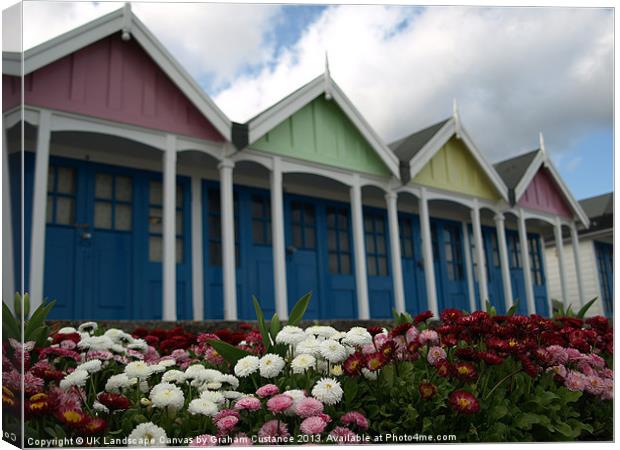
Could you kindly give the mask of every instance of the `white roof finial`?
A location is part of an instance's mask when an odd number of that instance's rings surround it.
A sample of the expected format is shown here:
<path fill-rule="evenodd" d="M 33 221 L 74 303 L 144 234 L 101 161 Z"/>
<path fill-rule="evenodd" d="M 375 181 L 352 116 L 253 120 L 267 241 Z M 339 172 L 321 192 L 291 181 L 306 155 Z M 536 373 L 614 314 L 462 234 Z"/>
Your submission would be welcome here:
<path fill-rule="evenodd" d="M 129 2 L 126 2 L 123 7 L 123 16 L 122 39 L 124 41 L 129 41 L 131 36 L 130 34 L 131 30 L 131 6 Z"/>
<path fill-rule="evenodd" d="M 453 98 L 453 118 L 455 122 L 456 135 L 460 140 L 461 128 L 459 110 L 457 100 L 456 98 Z"/>
<path fill-rule="evenodd" d="M 326 49 L 325 54 L 325 62 L 324 79 L 324 83 L 325 97 L 327 100 L 331 100 L 332 98 L 330 86 L 330 81 L 331 79 L 329 66 L 328 53 Z"/>
<path fill-rule="evenodd" d="M 539 149 L 543 151 L 544 154 L 546 150 L 545 149 L 544 139 L 543 132 L 541 131 L 539 131 Z"/>

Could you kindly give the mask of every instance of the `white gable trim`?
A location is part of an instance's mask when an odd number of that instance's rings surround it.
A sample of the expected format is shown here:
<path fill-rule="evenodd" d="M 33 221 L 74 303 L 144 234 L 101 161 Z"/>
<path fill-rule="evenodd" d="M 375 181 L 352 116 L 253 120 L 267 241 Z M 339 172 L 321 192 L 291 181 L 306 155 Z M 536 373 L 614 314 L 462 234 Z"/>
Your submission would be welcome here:
<path fill-rule="evenodd" d="M 231 122 L 188 73 L 174 58 L 138 18 L 128 8 L 124 7 L 101 17 L 28 50 L 24 54 L 24 76 L 63 57 L 75 52 L 116 32 L 128 31 L 144 49 L 148 54 L 170 78 L 225 139 L 231 140 Z M 16 60 L 14 53 L 3 53 L 3 73 L 16 76 L 21 76 L 19 53 Z"/>
<path fill-rule="evenodd" d="M 544 151 L 540 150 L 515 188 L 515 202 L 518 202 L 542 166 L 547 168 L 557 185 L 560 189 L 565 199 L 569 204 L 573 212 L 587 229 L 590 225 L 590 221 L 583 209 L 573 196 L 550 159 Z"/>
<path fill-rule="evenodd" d="M 508 190 L 500 176 L 477 148 L 465 129 L 461 126 L 457 127 L 456 119 L 450 118 L 440 129 L 423 147 L 410 161 L 410 176 L 412 180 L 428 163 L 436 154 L 453 136 L 458 135 L 477 162 L 482 168 L 504 200 L 508 201 Z"/>
<path fill-rule="evenodd" d="M 399 177 L 399 163 L 397 158 L 371 127 L 343 92 L 331 78 L 321 75 L 253 119 L 248 124 L 249 145 L 253 144 L 271 130 L 322 94 L 328 93 L 371 146 L 394 176 Z"/>

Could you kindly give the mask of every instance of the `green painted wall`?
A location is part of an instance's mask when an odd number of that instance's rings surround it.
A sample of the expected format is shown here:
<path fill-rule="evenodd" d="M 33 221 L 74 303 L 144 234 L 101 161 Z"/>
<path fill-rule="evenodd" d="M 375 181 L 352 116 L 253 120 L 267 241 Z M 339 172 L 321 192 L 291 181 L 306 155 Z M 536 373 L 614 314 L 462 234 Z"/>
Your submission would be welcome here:
<path fill-rule="evenodd" d="M 391 176 L 390 172 L 378 155 L 340 108 L 335 101 L 328 101 L 321 95 L 274 128 L 250 147 L 264 151 L 289 156 L 309 161 L 330 165 L 336 167 L 382 176 Z"/>
<path fill-rule="evenodd" d="M 467 148 L 463 142 L 453 137 L 443 146 L 427 164 L 413 179 L 412 183 L 470 195 L 491 200 L 497 200 L 501 197 L 484 171 Z"/>

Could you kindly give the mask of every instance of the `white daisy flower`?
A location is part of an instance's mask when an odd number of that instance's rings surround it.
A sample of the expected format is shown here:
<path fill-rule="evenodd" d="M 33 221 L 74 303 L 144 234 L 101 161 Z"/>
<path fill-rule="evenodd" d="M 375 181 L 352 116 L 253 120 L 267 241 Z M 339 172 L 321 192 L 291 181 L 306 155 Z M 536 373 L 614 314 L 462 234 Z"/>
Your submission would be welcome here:
<path fill-rule="evenodd" d="M 96 322 L 88 321 L 90 322 L 85 322 L 80 325 L 79 324 L 78 331 L 81 333 L 86 332 L 90 334 L 98 329 L 98 325 Z"/>
<path fill-rule="evenodd" d="M 164 429 L 150 422 L 139 424 L 128 436 L 127 440 L 128 440 L 127 444 L 129 447 L 136 446 L 152 446 L 161 447 L 166 446 L 167 440 L 168 438 Z"/>
<path fill-rule="evenodd" d="M 145 340 L 141 339 L 133 339 L 133 341 L 126 347 L 129 349 L 141 351 L 146 351 L 148 347 L 148 345 Z"/>
<path fill-rule="evenodd" d="M 238 399 L 246 395 L 242 393 L 234 390 L 227 390 L 225 391 L 220 391 L 222 395 L 225 399 L 234 400 Z"/>
<path fill-rule="evenodd" d="M 291 367 L 294 373 L 304 373 L 308 369 L 314 366 L 316 362 L 314 356 L 307 354 L 301 354 L 294 358 L 291 363 Z"/>
<path fill-rule="evenodd" d="M 330 370 L 330 374 L 334 376 L 341 376 L 343 373 L 343 369 L 341 365 L 333 365 Z"/>
<path fill-rule="evenodd" d="M 111 351 L 115 353 L 122 354 L 123 354 L 127 353 L 127 349 L 123 346 L 122 345 L 117 343 L 113 343 L 109 349 Z"/>
<path fill-rule="evenodd" d="M 319 346 L 320 342 L 313 335 L 309 335 L 302 341 L 297 344 L 295 348 L 295 355 L 304 354 L 308 354 L 316 357 L 320 355 Z"/>
<path fill-rule="evenodd" d="M 163 408 L 172 407 L 178 409 L 184 405 L 184 396 L 182 390 L 175 385 L 168 383 L 160 383 L 152 388 L 149 397 L 153 403 L 153 406 L 157 408 Z"/>
<path fill-rule="evenodd" d="M 297 389 L 293 390 L 290 390 L 283 392 L 283 395 L 287 395 L 293 399 L 293 404 L 287 409 L 283 412 L 288 416 L 292 416 L 296 415 L 296 407 L 299 402 L 305 398 L 306 398 L 306 393 L 302 390 Z"/>
<path fill-rule="evenodd" d="M 220 392 L 212 391 L 205 391 L 200 394 L 200 399 L 204 399 L 217 404 L 222 403 L 225 401 L 225 397 Z"/>
<path fill-rule="evenodd" d="M 109 337 L 105 336 L 89 336 L 84 338 L 77 344 L 78 348 L 85 350 L 94 351 L 99 351 L 108 350 L 112 347 L 114 343 Z"/>
<path fill-rule="evenodd" d="M 228 374 L 221 374 L 219 378 L 219 382 L 222 383 L 226 383 L 230 385 L 233 389 L 237 389 L 239 385 L 239 380 L 235 376 Z"/>
<path fill-rule="evenodd" d="M 106 383 L 105 387 L 105 391 L 119 393 L 121 389 L 129 387 L 137 382 L 137 379 L 131 379 L 124 373 L 120 373 L 122 374 L 113 375 L 109 377 Z"/>
<path fill-rule="evenodd" d="M 276 343 L 280 344 L 294 345 L 304 340 L 306 336 L 304 332 L 301 328 L 294 326 L 284 326 L 282 330 L 276 335 Z"/>
<path fill-rule="evenodd" d="M 212 391 L 218 390 L 222 387 L 222 383 L 218 382 L 209 382 L 204 385 L 207 390 L 214 390 Z"/>
<path fill-rule="evenodd" d="M 243 378 L 248 376 L 257 371 L 259 367 L 259 358 L 253 355 L 249 355 L 238 360 L 234 368 L 234 372 L 237 377 Z"/>
<path fill-rule="evenodd" d="M 160 365 L 167 368 L 172 366 L 176 365 L 176 361 L 173 359 L 163 359 L 158 362 L 159 366 Z"/>
<path fill-rule="evenodd" d="M 66 390 L 74 386 L 83 387 L 88 379 L 89 375 L 87 371 L 82 369 L 76 369 L 71 373 L 65 376 L 63 380 L 61 380 L 59 385 L 61 389 Z"/>
<path fill-rule="evenodd" d="M 188 406 L 188 410 L 190 414 L 195 415 L 197 414 L 209 416 L 215 416 L 218 412 L 218 406 L 213 402 L 203 398 L 199 398 L 191 401 Z"/>
<path fill-rule="evenodd" d="M 93 409 L 96 411 L 104 413 L 109 413 L 109 408 L 104 405 L 97 400 L 96 399 L 93 403 Z"/>
<path fill-rule="evenodd" d="M 151 367 L 146 362 L 139 360 L 141 361 L 135 361 L 131 362 L 125 366 L 124 372 L 126 373 L 129 378 L 137 378 L 141 380 L 147 379 L 153 372 Z"/>
<path fill-rule="evenodd" d="M 330 326 L 324 326 L 316 325 L 310 327 L 305 330 L 306 334 L 310 334 L 321 337 L 326 339 L 330 338 L 338 332 L 336 329 Z"/>
<path fill-rule="evenodd" d="M 73 327 L 64 327 L 59 330 L 58 329 L 58 334 L 71 334 L 77 332 L 77 330 Z"/>
<path fill-rule="evenodd" d="M 274 354 L 266 354 L 260 359 L 259 363 L 259 367 L 260 375 L 265 378 L 272 378 L 277 376 L 281 372 L 285 365 L 283 358 L 278 355 Z"/>
<path fill-rule="evenodd" d="M 95 373 L 101 370 L 102 366 L 102 361 L 97 359 L 93 359 L 88 361 L 81 364 L 76 367 L 76 370 L 84 370 L 88 372 L 89 373 Z"/>
<path fill-rule="evenodd" d="M 328 405 L 335 405 L 342 399 L 343 391 L 340 384 L 336 379 L 330 378 L 323 378 L 315 384 L 312 390 L 312 395 L 318 400 Z"/>
<path fill-rule="evenodd" d="M 361 346 L 373 343 L 372 342 L 372 337 L 369 332 L 365 328 L 361 327 L 352 327 L 349 331 L 345 333 L 342 343 L 355 346 Z"/>
<path fill-rule="evenodd" d="M 173 369 L 165 372 L 162 376 L 162 380 L 163 382 L 172 383 L 181 383 L 185 381 L 185 373 L 179 370 Z"/>
<path fill-rule="evenodd" d="M 123 344 L 128 344 L 132 343 L 135 339 L 129 334 L 119 329 L 113 328 L 109 328 L 103 335 L 110 338 L 114 343 Z"/>
<path fill-rule="evenodd" d="M 188 379 L 193 379 L 206 370 L 204 366 L 200 364 L 195 364 L 186 368 L 185 373 L 185 378 Z"/>
<path fill-rule="evenodd" d="M 365 378 L 372 381 L 376 380 L 378 376 L 378 371 L 371 371 L 366 368 L 362 368 L 362 373 Z"/>
<path fill-rule="evenodd" d="M 347 357 L 347 353 L 346 349 L 343 345 L 336 341 L 332 339 L 328 339 L 319 344 L 319 350 L 322 356 L 327 360 L 332 363 L 336 363 L 344 361 Z"/>

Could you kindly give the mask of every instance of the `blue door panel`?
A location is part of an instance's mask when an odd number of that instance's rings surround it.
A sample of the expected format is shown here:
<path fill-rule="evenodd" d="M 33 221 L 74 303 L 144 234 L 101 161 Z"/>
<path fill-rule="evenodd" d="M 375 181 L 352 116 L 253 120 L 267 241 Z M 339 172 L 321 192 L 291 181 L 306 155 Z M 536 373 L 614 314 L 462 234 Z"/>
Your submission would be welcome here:
<path fill-rule="evenodd" d="M 599 281 L 604 312 L 607 317 L 612 318 L 614 314 L 613 301 L 614 288 L 613 285 L 613 245 L 607 243 L 594 241 L 594 243 L 597 262 L 597 267 L 599 275 Z"/>
<path fill-rule="evenodd" d="M 421 237 L 419 219 L 418 215 L 401 213 L 399 215 L 399 226 L 401 246 L 401 255 L 403 275 L 403 283 L 405 298 L 406 309 L 410 314 L 415 315 L 428 309 L 424 270 L 423 263 Z"/>
<path fill-rule="evenodd" d="M 513 299 L 514 302 L 518 302 L 517 313 L 523 315 L 528 315 L 524 276 L 522 265 L 522 258 L 518 233 L 516 230 L 506 230 L 506 235 L 508 250 L 509 262 Z"/>
<path fill-rule="evenodd" d="M 66 245 L 67 242 L 72 242 L 74 236 L 74 231 L 69 229 L 59 229 L 55 227 L 49 227 L 46 238 L 45 253 L 46 282 L 45 287 L 45 294 L 48 299 L 56 299 L 56 303 L 53 309 L 50 311 L 49 318 L 54 319 L 72 317 L 75 309 L 75 280 L 74 276 L 75 270 L 75 249 L 73 245 Z M 61 255 L 65 256 L 61 259 L 56 259 Z"/>
<path fill-rule="evenodd" d="M 489 299 L 487 299 L 496 309 L 499 314 L 503 314 L 505 310 L 501 269 L 496 231 L 493 227 L 482 226 L 482 236 L 486 267 L 487 287 Z M 485 299 L 480 299 L 480 291 L 479 287 L 475 249 L 475 241 L 472 226 L 468 225 L 470 241 L 475 300 L 477 310 L 486 308 Z"/>
<path fill-rule="evenodd" d="M 456 308 L 468 311 L 469 306 L 465 275 L 462 227 L 460 223 L 447 220 L 431 218 L 431 228 L 433 244 L 434 263 L 439 311 L 448 308 Z"/>
<path fill-rule="evenodd" d="M 391 318 L 394 305 L 393 298 L 393 282 L 391 276 L 390 246 L 386 211 L 381 209 L 364 207 L 364 228 L 367 272 L 370 318 Z"/>

